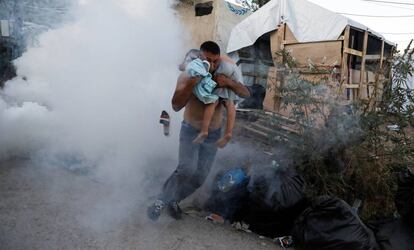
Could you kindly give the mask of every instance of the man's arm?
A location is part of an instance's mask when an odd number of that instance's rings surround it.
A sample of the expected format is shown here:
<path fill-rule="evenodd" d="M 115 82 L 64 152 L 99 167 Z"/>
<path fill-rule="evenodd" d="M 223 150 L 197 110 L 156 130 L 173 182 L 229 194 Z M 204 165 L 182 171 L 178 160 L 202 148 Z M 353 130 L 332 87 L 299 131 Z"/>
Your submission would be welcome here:
<path fill-rule="evenodd" d="M 193 89 L 196 84 L 200 79 L 200 77 L 191 77 L 185 73 L 181 73 L 177 80 L 177 85 L 172 100 L 172 106 L 173 110 L 177 112 L 181 110 L 186 105 L 192 94 Z"/>
<path fill-rule="evenodd" d="M 215 76 L 214 80 L 216 81 L 219 87 L 228 88 L 229 88 L 234 92 L 241 97 L 245 98 L 250 97 L 250 93 L 246 87 L 242 84 L 231 79 L 225 76 L 225 75 L 220 74 L 216 76 Z"/>

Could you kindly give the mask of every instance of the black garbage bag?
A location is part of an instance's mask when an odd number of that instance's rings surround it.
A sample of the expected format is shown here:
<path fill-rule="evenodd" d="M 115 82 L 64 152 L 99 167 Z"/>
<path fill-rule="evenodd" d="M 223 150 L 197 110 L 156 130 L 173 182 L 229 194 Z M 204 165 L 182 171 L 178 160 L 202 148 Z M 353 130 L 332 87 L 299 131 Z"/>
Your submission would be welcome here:
<path fill-rule="evenodd" d="M 327 196 L 323 196 L 314 200 L 309 208 L 306 209 L 297 219 L 294 224 L 292 235 L 296 246 L 302 249 L 335 250 L 371 250 L 378 249 L 374 235 L 370 229 L 364 225 L 358 216 L 346 202 L 337 198 Z"/>
<path fill-rule="evenodd" d="M 378 221 L 372 221 L 366 224 L 374 233 L 380 250 L 396 250 L 394 249 L 403 250 L 414 250 L 414 229 L 410 227 L 400 219 L 386 219 Z"/>
<path fill-rule="evenodd" d="M 395 202 L 398 212 L 403 218 L 406 223 L 414 227 L 414 174 L 411 170 L 407 168 L 399 174 L 398 179 L 398 189 L 395 198 Z"/>
<path fill-rule="evenodd" d="M 204 209 L 215 213 L 232 222 L 234 221 L 236 215 L 241 208 L 245 206 L 248 195 L 247 186 L 249 179 L 245 171 L 239 168 L 234 168 L 236 169 L 231 169 L 219 174 L 216 178 L 215 184 L 211 195 L 204 205 Z"/>
<path fill-rule="evenodd" d="M 275 167 L 269 167 L 253 171 L 248 188 L 250 192 L 250 197 L 253 202 L 262 203 L 266 204 L 273 212 L 280 212 L 291 209 L 301 202 L 305 199 L 305 180 L 294 170 L 289 168 Z"/>
<path fill-rule="evenodd" d="M 237 215 L 237 218 L 244 221 L 250 225 L 250 229 L 255 232 L 264 236 L 273 237 L 286 235 L 290 235 L 293 223 L 297 216 L 306 208 L 305 187 L 305 183 L 303 179 L 295 170 L 288 168 L 264 167 L 253 169 L 248 187 L 249 193 L 249 197 L 247 205 L 241 209 Z"/>

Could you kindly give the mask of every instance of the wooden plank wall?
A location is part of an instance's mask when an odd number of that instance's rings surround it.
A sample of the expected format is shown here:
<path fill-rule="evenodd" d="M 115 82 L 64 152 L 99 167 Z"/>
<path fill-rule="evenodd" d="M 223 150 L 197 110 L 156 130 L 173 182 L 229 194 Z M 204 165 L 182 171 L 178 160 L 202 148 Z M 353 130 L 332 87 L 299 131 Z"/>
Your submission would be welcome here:
<path fill-rule="evenodd" d="M 367 89 L 366 76 L 365 78 L 366 63 L 366 59 L 368 40 L 368 31 L 365 31 L 364 34 L 363 46 L 361 60 L 361 68 L 359 85 L 358 98 L 360 99 L 364 99 L 369 97 L 369 94 L 365 90 Z"/>
<path fill-rule="evenodd" d="M 374 90 L 379 86 L 373 86 L 377 81 L 374 73 L 366 70 L 366 60 L 379 60 L 380 68 L 383 66 L 384 58 L 384 41 L 383 41 L 380 55 L 367 55 L 369 33 L 364 30 L 363 47 L 361 52 L 352 47 L 354 43 L 350 43 L 350 34 L 352 27 L 348 26 L 345 29 L 343 35 L 338 40 L 332 41 L 325 41 L 305 43 L 298 43 L 292 32 L 286 24 L 281 24 L 270 36 L 271 49 L 273 58 L 275 65 L 279 65 L 283 63 L 283 59 L 276 56 L 276 52 L 280 51 L 284 49 L 288 50 L 296 60 L 299 69 L 309 67 L 310 60 L 317 68 L 326 66 L 327 68 L 336 66 L 340 66 L 340 88 L 337 89 L 345 99 L 348 95 L 351 101 L 357 99 L 367 99 L 371 95 L 375 95 Z M 283 74 L 278 73 L 278 68 L 270 68 L 268 80 L 268 87 L 264 101 L 264 109 L 269 111 L 280 112 L 280 108 L 281 100 L 278 98 L 277 87 L 283 84 Z M 351 56 L 356 56 L 361 58 L 361 70 L 351 69 Z M 302 74 L 305 79 L 315 79 L 316 82 L 319 76 L 311 76 L 304 71 Z M 321 74 L 320 77 L 327 77 L 327 74 Z"/>
<path fill-rule="evenodd" d="M 362 51 L 351 48 L 353 44 L 349 44 L 349 35 L 351 27 L 349 25 L 345 30 L 343 38 L 343 53 L 341 75 L 342 82 L 341 86 L 343 91 L 349 92 L 350 96 L 350 101 L 358 99 L 368 99 L 372 95 L 380 95 L 376 91 L 379 86 L 374 85 L 379 81 L 377 81 L 375 72 L 369 71 L 366 70 L 366 60 L 379 60 L 380 69 L 382 68 L 384 60 L 384 41 L 382 40 L 381 52 L 377 55 L 367 55 L 369 32 L 364 30 L 364 35 L 363 42 Z M 356 56 L 361 58 L 361 70 L 351 69 L 350 66 L 350 56 Z"/>
<path fill-rule="evenodd" d="M 342 47 L 342 41 L 322 41 L 324 42 L 300 43 L 285 44 L 285 48 L 291 55 L 295 60 L 299 68 L 309 68 L 311 64 L 319 68 L 328 67 L 332 67 L 337 66 L 341 64 L 342 54 L 341 55 Z"/>
<path fill-rule="evenodd" d="M 277 67 L 270 67 L 269 72 L 266 93 L 263 103 L 263 107 L 265 110 L 278 112 L 280 108 L 280 98 L 278 94 L 277 88 L 280 87 L 281 82 L 278 76 L 281 77 L 277 73 Z M 270 38 L 271 51 L 273 60 L 275 65 L 283 63 L 282 58 L 276 55 L 276 53 L 284 48 L 284 44 L 283 43 L 285 39 L 285 29 L 288 27 L 284 24 L 277 26 L 277 30 L 271 33 Z"/>

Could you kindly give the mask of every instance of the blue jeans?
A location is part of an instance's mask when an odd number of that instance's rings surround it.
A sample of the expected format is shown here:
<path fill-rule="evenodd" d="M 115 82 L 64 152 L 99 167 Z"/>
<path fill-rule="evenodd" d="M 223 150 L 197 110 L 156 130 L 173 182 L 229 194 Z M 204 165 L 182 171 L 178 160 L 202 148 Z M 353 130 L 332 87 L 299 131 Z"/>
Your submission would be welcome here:
<path fill-rule="evenodd" d="M 181 127 L 179 143 L 179 153 L 178 166 L 171 176 L 168 178 L 163 187 L 160 199 L 168 203 L 174 201 L 179 202 L 191 194 L 203 184 L 210 171 L 212 165 L 214 161 L 217 150 L 215 143 L 221 136 L 221 129 L 209 132 L 208 136 L 202 144 L 198 145 L 192 142 L 199 133 L 199 130 L 197 130 L 187 123 L 183 121 Z"/>

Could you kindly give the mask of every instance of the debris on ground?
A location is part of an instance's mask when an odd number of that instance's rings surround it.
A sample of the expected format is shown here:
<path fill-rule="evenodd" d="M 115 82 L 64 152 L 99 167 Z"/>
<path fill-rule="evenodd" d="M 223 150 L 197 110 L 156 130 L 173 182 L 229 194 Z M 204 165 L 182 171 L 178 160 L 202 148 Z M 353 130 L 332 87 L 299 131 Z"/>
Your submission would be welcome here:
<path fill-rule="evenodd" d="M 395 202 L 398 212 L 403 218 L 404 221 L 414 227 L 414 173 L 411 169 L 407 168 L 401 172 L 398 177 L 398 189 L 395 198 Z"/>
<path fill-rule="evenodd" d="M 213 213 L 205 217 L 205 219 L 213 222 L 219 224 L 223 224 L 225 223 L 225 219 L 221 216 Z"/>
<path fill-rule="evenodd" d="M 389 131 L 400 131 L 400 127 L 396 124 L 392 125 L 388 125 L 387 128 Z"/>
<path fill-rule="evenodd" d="M 375 235 L 378 244 L 381 250 L 407 249 L 413 249 L 414 245 L 414 228 L 410 226 L 401 219 L 389 218 L 391 219 L 387 219 L 376 221 L 371 222 L 367 224 L 373 231 Z"/>
<path fill-rule="evenodd" d="M 236 230 L 243 231 L 248 233 L 252 233 L 251 229 L 250 231 L 249 229 L 249 225 L 243 222 L 234 222 L 232 225 L 232 227 L 236 229 Z"/>
<path fill-rule="evenodd" d="M 251 179 L 248 186 L 251 199 L 257 201 L 266 203 L 276 212 L 285 211 L 294 207 L 305 200 L 305 183 L 302 177 L 295 171 L 289 168 L 280 167 L 276 161 L 272 161 L 272 166 L 259 169 L 253 172 Z"/>
<path fill-rule="evenodd" d="M 364 250 L 377 249 L 377 244 L 373 233 L 360 219 L 357 214 L 353 213 L 352 207 L 342 200 L 334 197 L 323 196 L 314 200 L 308 208 L 296 219 L 292 233 L 293 240 L 297 246 L 306 249 L 315 249 L 322 250 L 327 249 L 346 250 L 350 249 L 357 250 L 359 249 Z"/>
<path fill-rule="evenodd" d="M 232 189 L 242 185 L 248 180 L 248 178 L 246 174 L 242 169 L 238 168 L 234 169 L 231 169 L 226 172 L 219 178 L 217 182 L 217 186 L 220 191 L 225 193 L 226 192 L 230 191 Z"/>
<path fill-rule="evenodd" d="M 278 237 L 274 239 L 274 242 L 278 244 L 284 249 L 288 248 L 293 247 L 293 240 L 292 236 L 281 236 L 283 237 Z"/>
<path fill-rule="evenodd" d="M 197 207 L 191 206 L 187 206 L 182 208 L 184 214 L 194 217 L 202 217 L 202 213 L 204 213 Z"/>
<path fill-rule="evenodd" d="M 382 250 L 397 249 L 389 246 L 410 246 L 410 239 L 414 239 L 414 228 L 409 228 L 408 224 L 412 222 L 414 207 L 413 197 L 414 187 L 414 174 L 409 168 L 399 174 L 399 186 L 396 198 L 397 208 L 402 217 L 398 222 L 381 223 L 375 230 L 365 225 L 357 215 L 364 202 L 360 199 L 354 199 L 352 206 L 339 198 L 327 196 L 322 196 L 309 200 L 305 194 L 307 186 L 301 175 L 292 168 L 285 167 L 273 160 L 271 165 L 257 167 L 253 166 L 247 170 L 242 168 L 235 168 L 224 171 L 217 175 L 211 196 L 206 203 L 205 209 L 213 212 L 205 218 L 219 224 L 224 224 L 227 220 L 237 230 L 249 233 L 255 232 L 260 239 L 272 238 L 275 243 L 285 249 L 295 247 L 306 249 L 360 249 L 375 250 L 380 245 Z M 394 228 L 396 231 L 390 231 L 389 227 Z M 398 243 L 398 239 L 405 242 Z"/>
<path fill-rule="evenodd" d="M 248 182 L 249 178 L 244 170 L 240 168 L 234 168 L 226 171 L 216 177 L 216 181 L 211 196 L 207 201 L 204 206 L 205 209 L 209 211 L 213 211 L 214 213 L 219 214 L 225 218 L 230 221 L 234 221 L 236 213 L 243 205 L 248 196 L 247 187 Z"/>
<path fill-rule="evenodd" d="M 293 223 L 296 218 L 306 207 L 307 201 L 305 197 L 305 184 L 303 179 L 297 172 L 290 168 L 276 167 L 279 164 L 272 164 L 272 166 L 266 167 L 253 168 L 248 187 L 249 196 L 245 206 L 240 209 L 238 213 L 239 219 L 244 221 L 249 224 L 251 230 L 262 235 L 273 238 L 282 235 L 289 235 L 291 231 Z"/>

